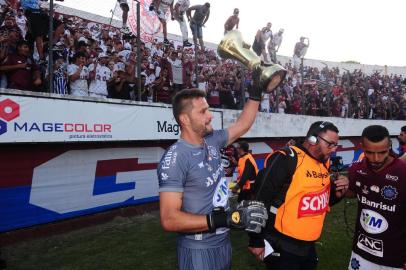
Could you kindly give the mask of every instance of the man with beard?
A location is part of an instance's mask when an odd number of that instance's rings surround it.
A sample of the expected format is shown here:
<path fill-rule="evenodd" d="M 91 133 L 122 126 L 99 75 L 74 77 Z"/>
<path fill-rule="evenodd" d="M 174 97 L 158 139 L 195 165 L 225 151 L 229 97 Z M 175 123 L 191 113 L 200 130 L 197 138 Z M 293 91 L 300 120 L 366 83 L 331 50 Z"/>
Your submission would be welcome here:
<path fill-rule="evenodd" d="M 357 216 L 351 257 L 348 270 L 374 270 L 405 269 L 406 265 L 406 172 L 406 164 L 393 155 L 389 133 L 385 126 L 373 125 L 365 128 L 362 133 L 362 148 L 366 157 L 359 162 L 353 163 L 349 170 L 349 189 L 346 196 L 352 197 L 356 195 L 358 202 Z"/>
<path fill-rule="evenodd" d="M 344 195 L 348 187 L 348 179 L 344 176 L 339 176 L 334 180 L 330 178 L 328 165 L 330 156 L 337 148 L 339 139 L 337 126 L 329 122 L 317 121 L 310 126 L 303 144 L 286 147 L 272 154 L 266 167 L 258 173 L 256 181 L 257 194 L 256 198 L 264 203 L 269 212 L 269 218 L 266 229 L 262 236 L 251 235 L 249 249 L 257 258 L 265 262 L 267 269 L 278 270 L 292 269 L 299 270 L 305 270 L 316 269 L 318 260 L 315 247 L 315 243 L 321 235 L 325 216 L 331 206 L 338 202 Z M 265 243 L 269 243 L 272 248 L 265 252 Z"/>
<path fill-rule="evenodd" d="M 209 109 L 205 92 L 197 89 L 186 89 L 177 93 L 173 100 L 173 115 L 180 127 L 180 139 L 166 150 L 157 168 L 159 183 L 160 207 L 161 226 L 167 231 L 178 232 L 177 251 L 179 269 L 209 269 L 213 270 L 230 269 L 231 265 L 231 246 L 229 232 L 229 228 L 235 228 L 244 229 L 249 232 L 258 233 L 265 224 L 267 217 L 266 210 L 261 203 L 254 201 L 244 201 L 239 204 L 236 209 L 231 210 L 228 202 L 229 192 L 220 154 L 220 149 L 231 143 L 248 131 L 254 122 L 261 98 L 262 90 L 259 85 L 260 69 L 255 69 L 254 74 L 254 86 L 250 93 L 250 97 L 236 122 L 224 130 L 213 130 L 211 123 L 213 116 Z"/>
<path fill-rule="evenodd" d="M 399 147 L 399 157 L 402 157 L 400 158 L 405 159 L 406 155 L 406 126 L 402 126 L 404 127 L 401 127 L 401 130 L 399 135 L 398 138 L 400 146 Z"/>

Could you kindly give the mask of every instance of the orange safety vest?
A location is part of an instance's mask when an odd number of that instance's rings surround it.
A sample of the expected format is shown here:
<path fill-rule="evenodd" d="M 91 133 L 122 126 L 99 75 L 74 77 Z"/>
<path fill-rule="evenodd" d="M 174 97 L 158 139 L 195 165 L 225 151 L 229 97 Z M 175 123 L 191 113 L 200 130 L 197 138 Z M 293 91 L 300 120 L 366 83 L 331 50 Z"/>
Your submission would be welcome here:
<path fill-rule="evenodd" d="M 258 174 L 258 168 L 256 163 L 255 160 L 251 154 L 247 153 L 247 154 L 240 158 L 239 157 L 237 169 L 238 169 L 238 176 L 237 183 L 241 182 L 240 181 L 241 176 L 242 176 L 245 169 L 246 160 L 249 159 L 255 169 L 255 173 Z M 251 186 L 251 181 L 252 183 L 256 180 L 254 179 L 248 179 L 242 188 L 244 190 L 250 190 Z"/>
<path fill-rule="evenodd" d="M 286 193 L 284 203 L 277 209 L 274 226 L 281 233 L 296 239 L 307 241 L 314 241 L 318 239 L 321 234 L 326 213 L 329 209 L 330 185 L 330 177 L 329 172 L 324 164 L 316 160 L 297 147 L 291 146 L 290 148 L 296 152 L 298 161 L 289 187 Z"/>

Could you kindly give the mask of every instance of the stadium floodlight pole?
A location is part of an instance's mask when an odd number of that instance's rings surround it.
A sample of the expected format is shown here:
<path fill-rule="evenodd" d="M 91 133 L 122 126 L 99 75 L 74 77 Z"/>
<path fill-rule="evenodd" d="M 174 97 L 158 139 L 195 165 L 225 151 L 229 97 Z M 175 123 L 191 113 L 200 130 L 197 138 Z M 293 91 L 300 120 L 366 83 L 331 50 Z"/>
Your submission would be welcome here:
<path fill-rule="evenodd" d="M 53 32 L 54 24 L 53 26 L 54 6 L 54 0 L 50 0 L 49 9 L 49 33 L 48 56 L 48 65 L 49 85 L 49 92 L 53 94 Z"/>
<path fill-rule="evenodd" d="M 140 26 L 141 21 L 140 18 L 141 14 L 140 9 L 140 2 L 136 0 L 133 0 L 137 2 L 137 6 L 136 4 L 137 10 L 137 64 L 137 82 L 138 96 L 138 100 L 141 101 L 141 51 L 140 46 L 141 48 L 141 40 L 140 31 L 141 33 Z"/>

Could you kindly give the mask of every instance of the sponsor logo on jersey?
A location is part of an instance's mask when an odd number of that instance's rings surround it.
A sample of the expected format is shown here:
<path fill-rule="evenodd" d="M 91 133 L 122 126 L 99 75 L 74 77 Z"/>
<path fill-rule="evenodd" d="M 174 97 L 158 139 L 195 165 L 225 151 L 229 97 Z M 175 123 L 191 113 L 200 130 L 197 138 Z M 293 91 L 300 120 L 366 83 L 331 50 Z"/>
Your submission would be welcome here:
<path fill-rule="evenodd" d="M 378 209 L 391 212 L 395 212 L 396 210 L 396 205 L 389 205 L 385 204 L 382 202 L 376 202 L 368 200 L 365 196 L 361 196 L 357 195 L 358 199 L 361 203 Z"/>
<path fill-rule="evenodd" d="M 229 196 L 229 191 L 227 183 L 227 179 L 224 177 L 223 176 L 219 182 L 218 182 L 213 198 L 213 206 L 216 207 L 225 207 L 227 204 Z"/>
<path fill-rule="evenodd" d="M 397 189 L 395 187 L 388 185 L 390 186 L 384 186 L 381 191 L 381 195 L 386 199 L 388 200 L 392 200 L 396 199 L 396 198 L 398 194 Z"/>
<path fill-rule="evenodd" d="M 398 176 L 394 176 L 389 174 L 386 174 L 385 178 L 388 180 L 394 181 L 398 181 L 399 177 Z"/>
<path fill-rule="evenodd" d="M 361 187 L 361 183 L 358 181 L 356 181 L 356 185 L 357 187 Z"/>
<path fill-rule="evenodd" d="M 387 221 L 383 216 L 376 212 L 368 209 L 362 209 L 361 212 L 360 219 L 360 223 L 364 230 L 369 233 L 374 234 L 379 234 L 387 230 L 388 226 L 388 222 Z"/>
<path fill-rule="evenodd" d="M 320 172 L 312 171 L 307 170 L 306 175 L 306 177 L 311 178 L 321 178 L 323 179 L 329 177 L 329 174 L 328 173 L 324 173 Z"/>
<path fill-rule="evenodd" d="M 380 189 L 378 186 L 374 185 L 373 184 L 370 188 L 370 190 L 374 192 L 379 193 Z"/>
<path fill-rule="evenodd" d="M 383 241 L 378 239 L 375 239 L 367 236 L 363 234 L 358 235 L 357 247 L 360 249 L 368 253 L 378 257 L 383 257 L 383 250 L 384 252 L 383 245 Z"/>
<path fill-rule="evenodd" d="M 169 169 L 171 164 L 175 164 L 171 162 L 173 155 L 176 160 L 176 155 L 174 155 L 174 150 L 176 150 L 177 146 L 175 145 L 173 145 L 167 152 L 164 157 L 162 161 L 161 162 L 161 168 L 164 169 Z"/>
<path fill-rule="evenodd" d="M 222 168 L 221 164 L 220 164 L 217 169 L 216 172 L 213 173 L 211 177 L 210 176 L 206 178 L 206 187 L 210 187 L 212 185 L 217 182 L 222 170 Z"/>
<path fill-rule="evenodd" d="M 367 173 L 360 169 L 360 170 L 355 171 L 359 174 L 363 175 L 367 175 Z"/>
<path fill-rule="evenodd" d="M 329 189 L 325 189 L 320 192 L 316 193 L 310 193 L 306 194 L 300 199 L 298 211 L 298 217 L 311 216 L 320 215 L 327 211 L 329 202 Z"/>

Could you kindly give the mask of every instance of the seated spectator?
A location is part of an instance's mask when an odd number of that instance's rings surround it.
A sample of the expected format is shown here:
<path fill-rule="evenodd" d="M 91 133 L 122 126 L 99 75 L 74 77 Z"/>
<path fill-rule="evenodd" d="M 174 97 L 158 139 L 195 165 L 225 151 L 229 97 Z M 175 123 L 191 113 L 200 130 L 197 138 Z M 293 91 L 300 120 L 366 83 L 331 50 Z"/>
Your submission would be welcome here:
<path fill-rule="evenodd" d="M 42 83 L 40 76 L 39 67 L 35 63 L 32 58 L 30 53 L 29 44 L 27 41 L 22 40 L 17 43 L 17 53 L 12 55 L 8 56 L 0 67 L 0 71 L 7 73 L 8 88 L 33 91 L 37 89 Z"/>
<path fill-rule="evenodd" d="M 89 96 L 88 85 L 89 73 L 89 69 L 85 66 L 87 59 L 86 54 L 82 52 L 78 52 L 74 57 L 73 61 L 74 63 L 68 66 L 67 71 L 69 78 L 71 95 L 76 96 Z"/>

